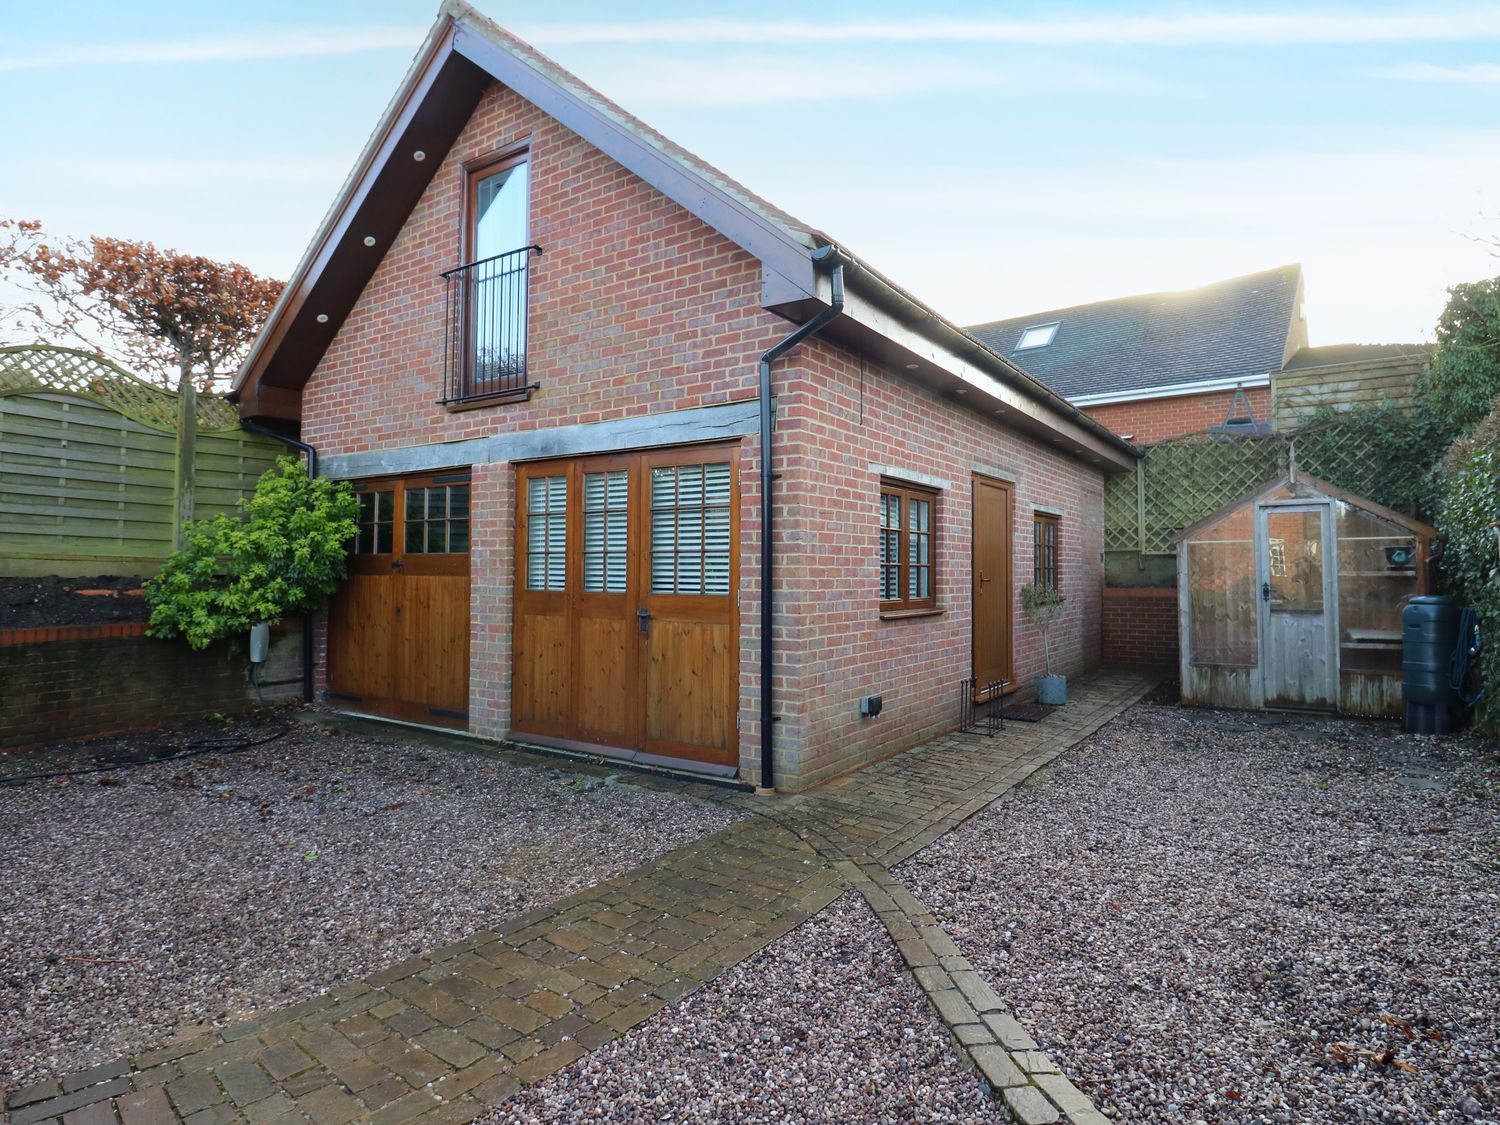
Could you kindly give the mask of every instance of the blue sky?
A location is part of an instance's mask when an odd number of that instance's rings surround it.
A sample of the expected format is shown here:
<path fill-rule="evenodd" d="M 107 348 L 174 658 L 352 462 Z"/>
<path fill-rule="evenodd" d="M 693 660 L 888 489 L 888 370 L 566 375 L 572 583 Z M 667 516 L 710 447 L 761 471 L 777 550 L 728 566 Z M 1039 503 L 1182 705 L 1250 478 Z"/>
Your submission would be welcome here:
<path fill-rule="evenodd" d="M 476 5 L 659 129 L 799 217 L 821 227 L 953 318 L 968 323 L 1158 288 L 1180 288 L 1296 260 L 1305 265 L 1313 343 L 1428 339 L 1448 284 L 1500 273 L 1500 261 L 1472 239 L 1500 234 L 1500 4 L 1379 5 L 888 3 L 505 2 L 482 0 Z M 64 234 L 108 233 L 236 260 L 279 277 L 289 273 L 404 71 L 436 10 L 435 0 L 263 0 L 0 3 L 0 214 L 39 218 Z"/>

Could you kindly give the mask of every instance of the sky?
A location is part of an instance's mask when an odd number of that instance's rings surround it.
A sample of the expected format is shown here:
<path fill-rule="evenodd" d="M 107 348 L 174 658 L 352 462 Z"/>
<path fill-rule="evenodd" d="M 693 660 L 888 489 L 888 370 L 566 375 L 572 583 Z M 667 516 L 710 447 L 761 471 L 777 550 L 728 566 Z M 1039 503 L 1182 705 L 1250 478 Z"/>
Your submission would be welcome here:
<path fill-rule="evenodd" d="M 1500 273 L 1487 239 L 1500 236 L 1500 4 L 930 3 L 762 0 L 753 5 L 657 0 L 477 0 L 476 6 L 676 141 L 858 254 L 956 322 L 970 324 L 1151 290 L 1184 288 L 1296 261 L 1304 265 L 1311 343 L 1430 341 L 1448 286 Z M 48 0 L 0 0 L 0 216 L 38 218 L 62 235 L 108 234 L 240 262 L 268 275 L 288 276 L 402 77 L 436 12 L 436 0 Z"/>

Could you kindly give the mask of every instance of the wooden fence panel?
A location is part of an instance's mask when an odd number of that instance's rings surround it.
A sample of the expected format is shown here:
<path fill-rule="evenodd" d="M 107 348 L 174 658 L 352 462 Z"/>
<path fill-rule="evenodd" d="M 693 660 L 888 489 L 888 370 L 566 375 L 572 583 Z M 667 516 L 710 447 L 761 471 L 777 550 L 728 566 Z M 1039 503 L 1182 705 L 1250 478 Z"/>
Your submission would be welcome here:
<path fill-rule="evenodd" d="M 148 386 L 122 370 L 85 353 L 53 348 L 0 348 L 0 575 L 150 575 L 173 549 L 179 511 L 191 511 L 198 519 L 234 511 L 283 449 L 274 441 L 236 429 L 233 408 L 219 396 L 178 396 Z M 180 457 L 179 448 L 191 450 L 191 461 Z"/>

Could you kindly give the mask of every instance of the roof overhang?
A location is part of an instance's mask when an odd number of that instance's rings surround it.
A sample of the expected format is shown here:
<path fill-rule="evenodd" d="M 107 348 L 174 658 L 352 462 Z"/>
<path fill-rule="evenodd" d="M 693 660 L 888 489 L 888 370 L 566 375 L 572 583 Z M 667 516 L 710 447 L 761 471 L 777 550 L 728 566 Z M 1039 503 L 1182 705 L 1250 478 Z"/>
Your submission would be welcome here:
<path fill-rule="evenodd" d="M 1271 373 L 1262 373 L 1155 386 L 1075 396 L 1070 396 L 1067 400 L 1077 407 L 1098 406 L 1230 391 L 1237 389 L 1267 386 L 1271 384 Z"/>

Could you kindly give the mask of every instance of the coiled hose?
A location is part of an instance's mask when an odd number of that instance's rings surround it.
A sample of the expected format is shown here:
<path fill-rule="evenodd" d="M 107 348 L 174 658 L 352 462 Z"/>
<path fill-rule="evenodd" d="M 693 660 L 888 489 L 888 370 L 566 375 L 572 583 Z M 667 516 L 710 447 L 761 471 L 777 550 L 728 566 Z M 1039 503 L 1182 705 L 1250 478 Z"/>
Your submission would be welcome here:
<path fill-rule="evenodd" d="M 1484 697 L 1483 686 L 1472 696 L 1466 693 L 1465 688 L 1473 659 L 1482 650 L 1482 641 L 1479 629 L 1479 619 L 1477 611 L 1470 606 L 1461 611 L 1458 634 L 1458 641 L 1450 658 L 1449 679 L 1450 686 L 1459 697 L 1466 709 L 1471 708 Z"/>

